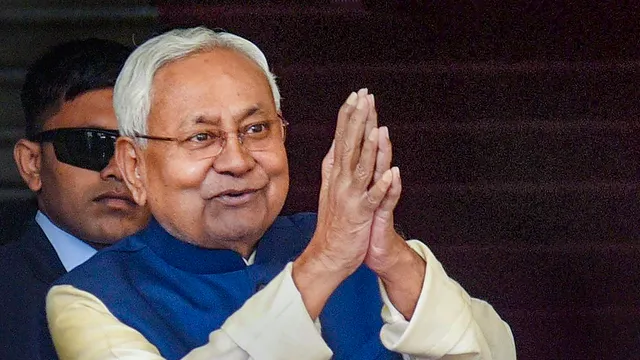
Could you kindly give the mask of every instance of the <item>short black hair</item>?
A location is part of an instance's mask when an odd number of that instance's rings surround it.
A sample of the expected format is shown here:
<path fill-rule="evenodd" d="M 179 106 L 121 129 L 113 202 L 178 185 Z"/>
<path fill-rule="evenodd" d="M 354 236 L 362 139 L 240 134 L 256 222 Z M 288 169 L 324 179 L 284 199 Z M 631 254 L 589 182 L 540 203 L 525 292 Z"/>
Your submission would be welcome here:
<path fill-rule="evenodd" d="M 28 70 L 21 93 L 21 100 L 26 122 L 26 137 L 30 139 L 40 132 L 46 120 L 57 113 L 64 102 L 72 100 L 78 96 L 90 91 L 113 87 L 120 72 L 128 56 L 132 52 L 132 48 L 111 40 L 91 38 L 62 43 L 52 47 L 31 65 Z"/>

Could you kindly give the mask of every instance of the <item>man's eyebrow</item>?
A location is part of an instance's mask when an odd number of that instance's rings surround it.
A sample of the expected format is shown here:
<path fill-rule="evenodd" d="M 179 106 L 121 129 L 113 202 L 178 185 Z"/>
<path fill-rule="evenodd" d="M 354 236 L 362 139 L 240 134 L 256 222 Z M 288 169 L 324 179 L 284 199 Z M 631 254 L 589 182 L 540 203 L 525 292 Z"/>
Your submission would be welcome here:
<path fill-rule="evenodd" d="M 210 125 L 214 125 L 219 126 L 221 121 L 219 117 L 208 117 L 204 115 L 200 115 L 193 119 L 183 121 L 181 127 L 189 124 L 202 125 L 200 124 Z M 252 116 L 257 115 L 263 114 L 265 112 L 260 105 L 256 104 L 242 111 L 237 115 L 232 116 L 238 123 Z"/>
<path fill-rule="evenodd" d="M 250 117 L 255 115 L 259 115 L 264 113 L 264 110 L 257 104 L 248 108 L 242 112 L 238 115 L 234 117 L 240 122 Z"/>
<path fill-rule="evenodd" d="M 193 120 L 193 124 L 199 125 L 200 124 L 215 125 L 219 125 L 220 121 L 220 117 L 211 118 L 201 115 L 200 115 Z M 188 121 L 189 124 L 192 121 Z"/>

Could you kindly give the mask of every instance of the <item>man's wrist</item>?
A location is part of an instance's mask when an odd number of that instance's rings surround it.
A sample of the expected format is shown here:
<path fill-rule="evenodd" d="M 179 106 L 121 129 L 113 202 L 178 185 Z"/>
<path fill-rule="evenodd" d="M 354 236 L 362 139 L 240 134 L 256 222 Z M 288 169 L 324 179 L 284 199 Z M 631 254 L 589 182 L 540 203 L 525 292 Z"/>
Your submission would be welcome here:
<path fill-rule="evenodd" d="M 417 276 L 421 278 L 424 278 L 426 263 L 418 254 L 405 243 L 404 242 L 399 250 L 395 262 L 389 266 L 377 272 L 378 277 L 382 280 L 385 285 L 388 284 L 392 285 L 396 283 L 402 283 L 406 282 L 408 277 Z"/>
<path fill-rule="evenodd" d="M 413 316 L 421 293 L 426 274 L 426 262 L 414 251 L 408 245 L 405 250 L 403 250 L 395 264 L 378 275 L 391 302 L 396 309 L 404 316 L 406 320 L 410 320 Z"/>
<path fill-rule="evenodd" d="M 292 271 L 292 277 L 295 284 L 312 319 L 316 319 L 322 310 L 328 299 L 338 286 L 349 276 L 350 272 L 343 269 L 330 267 L 319 257 L 323 256 L 307 249 L 293 262 Z"/>

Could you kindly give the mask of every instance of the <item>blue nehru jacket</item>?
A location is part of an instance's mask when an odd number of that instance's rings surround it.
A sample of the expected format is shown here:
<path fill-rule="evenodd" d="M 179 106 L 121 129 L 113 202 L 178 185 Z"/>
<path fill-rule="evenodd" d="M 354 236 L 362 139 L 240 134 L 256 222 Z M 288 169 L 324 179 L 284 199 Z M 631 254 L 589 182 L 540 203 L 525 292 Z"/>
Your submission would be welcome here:
<path fill-rule="evenodd" d="M 60 279 L 56 284 L 68 284 L 97 296 L 119 320 L 142 333 L 167 359 L 179 359 L 195 348 L 204 345 L 208 340 L 209 333 L 216 329 L 247 300 L 280 272 L 304 250 L 315 229 L 316 215 L 307 213 L 278 218 L 258 243 L 254 265 L 247 265 L 241 256 L 233 251 L 204 249 L 178 240 L 165 231 L 155 220 L 144 230 L 97 254 L 91 259 Z M 328 301 L 320 317 L 323 338 L 334 353 L 334 359 L 401 359 L 401 355 L 390 352 L 382 346 L 380 339 L 382 301 L 375 274 L 363 265 L 341 284 Z"/>

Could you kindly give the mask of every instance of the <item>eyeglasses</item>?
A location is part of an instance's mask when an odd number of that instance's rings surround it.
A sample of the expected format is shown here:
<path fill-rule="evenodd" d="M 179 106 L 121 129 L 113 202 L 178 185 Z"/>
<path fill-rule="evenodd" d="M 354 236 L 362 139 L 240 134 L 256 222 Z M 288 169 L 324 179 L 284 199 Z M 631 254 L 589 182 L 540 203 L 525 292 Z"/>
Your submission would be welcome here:
<path fill-rule="evenodd" d="M 53 144 L 56 157 L 58 161 L 81 168 L 99 172 L 105 168 L 109 163 L 115 152 L 115 142 L 119 134 L 117 130 L 110 130 L 90 128 L 61 128 L 45 131 L 37 134 L 31 138 L 32 141 L 41 142 L 50 142 Z"/>
<path fill-rule="evenodd" d="M 218 156 L 223 150 L 227 142 L 228 137 L 234 134 L 217 129 L 210 129 L 208 130 L 200 130 L 184 137 L 163 137 L 139 134 L 135 134 L 136 138 L 152 140 L 173 142 L 177 143 L 179 147 L 199 158 L 209 158 Z M 248 151 L 263 151 L 271 148 L 285 139 L 286 135 L 286 127 L 289 123 L 279 114 L 277 119 L 257 122 L 246 125 L 239 129 L 235 134 L 240 144 Z"/>

